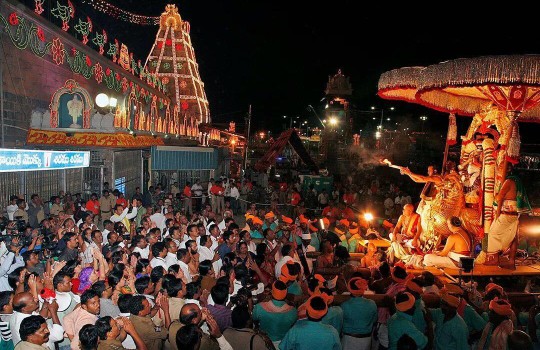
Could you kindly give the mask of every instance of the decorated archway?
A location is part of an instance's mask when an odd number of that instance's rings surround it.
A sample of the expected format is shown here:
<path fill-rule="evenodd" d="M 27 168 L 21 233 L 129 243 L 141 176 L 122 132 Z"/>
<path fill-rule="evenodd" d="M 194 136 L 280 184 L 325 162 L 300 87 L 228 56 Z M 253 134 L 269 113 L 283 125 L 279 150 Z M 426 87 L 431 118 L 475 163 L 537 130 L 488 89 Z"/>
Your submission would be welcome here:
<path fill-rule="evenodd" d="M 93 107 L 93 101 L 86 89 L 82 88 L 75 80 L 70 79 L 65 82 L 64 86 L 59 89 L 53 94 L 50 105 L 51 116 L 50 123 L 50 128 L 90 128 L 90 114 Z"/>

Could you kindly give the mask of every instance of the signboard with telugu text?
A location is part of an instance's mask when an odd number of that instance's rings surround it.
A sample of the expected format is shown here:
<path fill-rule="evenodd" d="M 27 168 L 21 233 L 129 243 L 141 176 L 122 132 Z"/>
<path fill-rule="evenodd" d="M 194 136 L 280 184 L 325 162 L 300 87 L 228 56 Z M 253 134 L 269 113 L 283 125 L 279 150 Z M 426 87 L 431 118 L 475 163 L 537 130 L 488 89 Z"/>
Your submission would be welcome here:
<path fill-rule="evenodd" d="M 0 172 L 36 171 L 41 170 L 54 170 L 76 168 L 88 167 L 90 160 L 90 152 L 86 151 L 52 151 L 15 149 L 0 149 Z"/>

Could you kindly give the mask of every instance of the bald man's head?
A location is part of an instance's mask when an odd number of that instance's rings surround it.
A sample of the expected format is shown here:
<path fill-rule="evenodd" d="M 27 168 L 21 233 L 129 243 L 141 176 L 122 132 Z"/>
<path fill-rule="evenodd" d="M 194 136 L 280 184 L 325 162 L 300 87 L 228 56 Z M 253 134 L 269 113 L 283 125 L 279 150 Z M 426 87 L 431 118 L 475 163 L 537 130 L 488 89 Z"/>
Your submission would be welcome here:
<path fill-rule="evenodd" d="M 180 316 L 179 318 L 181 323 L 185 325 L 187 325 L 192 324 L 197 325 L 200 323 L 202 316 L 201 310 L 198 305 L 197 305 L 193 303 L 186 303 L 182 308 L 180 312 Z"/>
<path fill-rule="evenodd" d="M 403 206 L 403 215 L 408 216 L 412 215 L 414 211 L 414 205 L 411 204 L 407 204 Z"/>
<path fill-rule="evenodd" d="M 38 300 L 29 292 L 19 293 L 14 295 L 13 302 L 13 307 L 14 311 L 21 312 L 21 313 L 30 314 L 38 309 L 39 305 Z"/>

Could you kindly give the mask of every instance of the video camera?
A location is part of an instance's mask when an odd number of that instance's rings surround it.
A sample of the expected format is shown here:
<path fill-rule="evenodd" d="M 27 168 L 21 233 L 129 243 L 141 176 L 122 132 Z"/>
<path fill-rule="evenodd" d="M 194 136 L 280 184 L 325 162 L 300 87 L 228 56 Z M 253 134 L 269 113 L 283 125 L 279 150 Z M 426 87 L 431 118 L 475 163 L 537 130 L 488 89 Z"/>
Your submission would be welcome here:
<path fill-rule="evenodd" d="M 16 220 L 8 223 L 2 222 L 1 232 L 5 229 L 6 233 L 5 235 L 0 235 L 0 241 L 4 241 L 7 246 L 11 245 L 18 246 L 26 246 L 31 244 L 32 237 L 26 235 L 27 227 L 26 221 L 21 218 L 23 217 L 16 217 Z M 14 238 L 18 238 L 18 243 L 14 244 L 12 243 Z"/>

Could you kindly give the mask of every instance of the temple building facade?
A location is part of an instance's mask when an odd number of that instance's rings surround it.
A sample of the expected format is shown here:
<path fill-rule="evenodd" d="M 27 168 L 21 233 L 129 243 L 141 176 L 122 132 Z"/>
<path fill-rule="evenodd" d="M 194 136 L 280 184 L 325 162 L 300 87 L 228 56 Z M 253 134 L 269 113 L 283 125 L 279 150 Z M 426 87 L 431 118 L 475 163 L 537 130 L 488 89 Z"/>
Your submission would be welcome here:
<path fill-rule="evenodd" d="M 37 150 L 56 152 L 82 151 L 88 161 L 83 166 L 70 168 L 24 169 L 0 164 L 0 191 L 3 195 L 0 204 L 4 206 L 10 194 L 41 194 L 45 199 L 61 190 L 88 194 L 101 191 L 104 182 L 129 194 L 137 187 L 145 188 L 164 180 L 184 181 L 199 178 L 204 182 L 220 169 L 220 145 L 229 144 L 234 135 L 224 136 L 210 125 L 210 112 L 189 34 L 189 23 L 181 19 L 176 6 L 168 5 L 161 17 L 155 43 L 146 61 L 134 57 L 128 46 L 110 35 L 105 28 L 96 28 L 89 17 L 80 15 L 72 3 L 60 1 L 48 9 L 43 2 L 35 1 L 35 9 L 14 0 L 0 2 L 0 38 L 3 49 L 0 54 L 1 101 L 0 106 L 1 149 Z"/>

